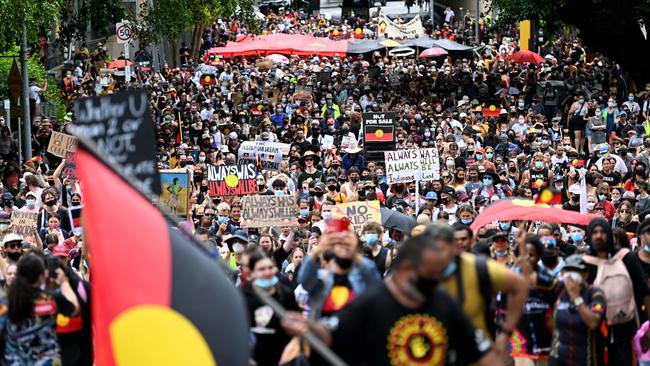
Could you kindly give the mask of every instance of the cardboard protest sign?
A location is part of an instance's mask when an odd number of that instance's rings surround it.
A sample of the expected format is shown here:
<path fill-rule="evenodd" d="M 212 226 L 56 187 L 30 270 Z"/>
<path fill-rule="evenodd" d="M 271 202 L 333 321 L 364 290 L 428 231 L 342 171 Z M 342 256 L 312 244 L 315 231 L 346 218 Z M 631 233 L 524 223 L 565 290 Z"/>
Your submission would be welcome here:
<path fill-rule="evenodd" d="M 323 71 L 318 73 L 318 81 L 319 81 L 326 84 L 331 82 L 332 80 L 331 76 L 332 72 L 330 71 Z"/>
<path fill-rule="evenodd" d="M 72 152 L 76 151 L 77 145 L 77 141 L 76 137 L 60 132 L 53 131 L 46 151 L 58 157 L 63 158 L 65 157 L 67 152 Z"/>
<path fill-rule="evenodd" d="M 323 150 L 327 150 L 331 149 L 334 143 L 334 136 L 330 135 L 323 135 L 322 138 L 321 142 L 321 146 Z"/>
<path fill-rule="evenodd" d="M 332 209 L 332 216 L 334 219 L 347 218 L 352 226 L 353 225 L 356 232 L 360 234 L 363 225 L 369 221 L 376 221 L 381 223 L 381 213 L 379 201 L 375 200 L 373 201 L 351 202 L 335 205 Z"/>
<path fill-rule="evenodd" d="M 185 169 L 177 169 L 175 170 L 164 170 L 160 172 L 161 178 L 162 193 L 159 197 L 159 203 L 167 207 L 171 212 L 185 218 L 189 210 L 190 190 L 191 190 L 189 172 Z"/>
<path fill-rule="evenodd" d="M 294 95 L 294 99 L 299 100 L 312 100 L 313 98 L 313 90 L 311 87 L 305 86 L 296 86 L 295 89 Z"/>
<path fill-rule="evenodd" d="M 36 223 L 38 214 L 37 213 L 33 213 L 17 211 L 13 211 L 11 218 L 10 227 L 11 232 L 22 236 L 25 240 L 35 245 L 37 242 L 35 235 L 38 235 L 36 231 L 37 229 Z"/>
<path fill-rule="evenodd" d="M 289 226 L 295 224 L 297 213 L 295 197 L 287 195 L 283 196 L 267 195 L 251 195 L 242 198 L 242 211 L 243 227 L 250 228 Z"/>
<path fill-rule="evenodd" d="M 263 100 L 268 103 L 272 104 L 275 107 L 280 96 L 280 90 L 277 88 L 273 88 L 275 89 L 270 89 L 265 91 L 263 94 Z"/>
<path fill-rule="evenodd" d="M 82 212 L 83 206 L 76 206 L 72 207 L 68 207 L 68 214 L 71 225 L 72 230 L 75 231 L 75 229 L 81 229 L 82 225 Z"/>
<path fill-rule="evenodd" d="M 353 138 L 349 136 L 342 136 L 341 141 L 341 149 L 344 150 L 348 148 L 352 144 L 355 142 Z"/>
<path fill-rule="evenodd" d="M 70 125 L 69 129 L 77 136 L 94 141 L 96 147 L 103 157 L 123 168 L 123 173 L 135 178 L 134 184 L 144 192 L 150 192 L 159 195 L 161 191 L 160 176 L 157 169 L 156 150 L 156 142 L 147 93 L 144 89 L 132 89 L 109 95 L 82 99 L 75 102 L 74 111 L 77 121 L 75 125 Z"/>
<path fill-rule="evenodd" d="M 248 164 L 226 165 L 217 166 L 211 165 L 208 166 L 208 171 L 209 191 L 211 196 L 241 195 L 245 195 L 257 193 L 256 178 L 257 173 L 255 164 L 249 163 Z"/>
<path fill-rule="evenodd" d="M 76 167 L 77 161 L 76 156 L 76 152 L 67 152 L 65 158 L 64 169 L 63 167 L 62 176 L 63 178 L 76 179 Z"/>
<path fill-rule="evenodd" d="M 240 146 L 238 153 L 238 164 L 253 163 L 257 164 L 259 162 L 260 169 L 273 170 L 279 170 L 283 156 L 288 156 L 290 148 L 290 144 L 265 141 L 245 141 Z"/>
<path fill-rule="evenodd" d="M 420 178 L 420 160 L 418 150 L 414 149 L 408 150 L 386 151 L 385 153 L 385 162 L 387 183 L 390 184 L 414 181 Z"/>
<path fill-rule="evenodd" d="M 384 151 L 393 151 L 396 147 L 396 135 L 395 130 L 396 112 L 372 112 L 370 113 L 363 113 L 362 118 L 362 126 L 364 146 L 364 156 L 366 161 L 377 160 L 384 160 Z"/>
<path fill-rule="evenodd" d="M 261 59 L 256 62 L 256 67 L 260 70 L 267 70 L 273 67 L 273 63 L 272 60 L 266 59 Z"/>
<path fill-rule="evenodd" d="M 429 148 L 425 149 L 419 149 L 420 161 L 421 175 L 420 180 L 424 181 L 439 180 L 440 178 L 440 162 L 437 148 Z"/>

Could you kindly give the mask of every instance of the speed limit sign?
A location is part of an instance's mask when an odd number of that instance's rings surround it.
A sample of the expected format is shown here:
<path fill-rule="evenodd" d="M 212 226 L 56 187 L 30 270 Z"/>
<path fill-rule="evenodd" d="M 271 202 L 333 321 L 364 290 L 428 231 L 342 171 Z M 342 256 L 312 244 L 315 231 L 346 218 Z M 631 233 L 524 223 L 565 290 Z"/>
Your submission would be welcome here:
<path fill-rule="evenodd" d="M 121 23 L 116 23 L 116 33 L 117 43 L 127 43 L 131 38 L 133 34 L 133 31 L 129 23 L 123 22 L 119 22 Z"/>

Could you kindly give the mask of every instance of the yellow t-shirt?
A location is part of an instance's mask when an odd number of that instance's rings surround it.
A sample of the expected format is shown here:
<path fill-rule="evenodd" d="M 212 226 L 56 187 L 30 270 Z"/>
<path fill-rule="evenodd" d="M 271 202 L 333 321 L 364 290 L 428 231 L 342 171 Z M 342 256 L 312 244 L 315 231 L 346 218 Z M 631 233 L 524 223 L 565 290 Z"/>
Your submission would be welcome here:
<path fill-rule="evenodd" d="M 469 253 L 462 253 L 460 257 L 459 268 L 461 272 L 463 288 L 464 300 L 462 305 L 464 314 L 468 317 L 474 326 L 481 329 L 484 333 L 490 335 L 485 320 L 485 304 L 480 291 L 480 283 L 476 269 L 476 255 Z M 491 259 L 487 259 L 487 269 L 492 286 L 493 293 L 500 290 L 507 279 L 508 272 L 508 268 Z M 459 302 L 458 281 L 456 275 L 452 275 L 442 284 L 446 291 L 455 299 Z"/>

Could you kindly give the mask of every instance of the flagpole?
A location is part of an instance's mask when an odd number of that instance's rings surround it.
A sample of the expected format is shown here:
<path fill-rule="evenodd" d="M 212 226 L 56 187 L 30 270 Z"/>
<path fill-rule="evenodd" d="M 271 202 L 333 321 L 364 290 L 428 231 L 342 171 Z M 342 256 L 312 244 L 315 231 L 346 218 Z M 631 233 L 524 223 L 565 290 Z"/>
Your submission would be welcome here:
<path fill-rule="evenodd" d="M 194 235 L 181 225 L 176 215 L 172 214 L 167 207 L 161 206 L 150 192 L 144 192 L 131 182 L 137 180 L 123 173 L 123 169 L 119 165 L 108 160 L 103 157 L 92 140 L 77 135 L 79 147 L 85 149 L 127 184 L 132 189 L 139 194 L 157 208 L 170 225 L 174 226 L 180 231 L 187 236 L 190 241 L 207 255 L 212 257 L 206 248 L 196 239 Z M 303 336 L 319 354 L 329 362 L 332 366 L 347 366 L 347 364 L 343 361 L 314 334 L 310 330 Z M 272 308 L 282 320 L 286 315 L 286 310 L 279 303 L 269 296 L 261 291 L 259 291 L 253 286 L 256 293 L 261 301 Z M 227 274 L 232 272 L 221 259 L 215 261 Z"/>

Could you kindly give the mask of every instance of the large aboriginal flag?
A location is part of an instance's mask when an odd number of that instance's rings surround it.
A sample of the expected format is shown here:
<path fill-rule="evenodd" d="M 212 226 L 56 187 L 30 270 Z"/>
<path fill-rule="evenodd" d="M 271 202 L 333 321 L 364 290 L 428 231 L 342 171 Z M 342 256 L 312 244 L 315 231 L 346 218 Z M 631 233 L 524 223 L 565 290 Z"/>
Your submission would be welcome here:
<path fill-rule="evenodd" d="M 175 229 L 171 228 L 157 209 L 94 155 L 80 145 L 77 169 L 84 189 L 84 227 L 89 249 L 92 272 L 92 321 L 95 332 L 95 345 L 96 365 L 248 365 L 249 353 L 248 325 L 243 301 L 223 270 L 205 253 Z"/>
<path fill-rule="evenodd" d="M 387 126 L 365 126 L 365 142 L 393 142 L 393 127 Z"/>
<path fill-rule="evenodd" d="M 601 216 L 590 214 L 581 214 L 578 212 L 551 207 L 546 204 L 536 204 L 535 201 L 527 199 L 507 199 L 500 200 L 483 210 L 474 220 L 470 227 L 472 231 L 476 232 L 480 228 L 497 220 L 506 221 L 520 220 L 527 221 L 544 221 L 552 223 L 564 223 L 578 225 L 588 225 L 592 220 Z"/>

